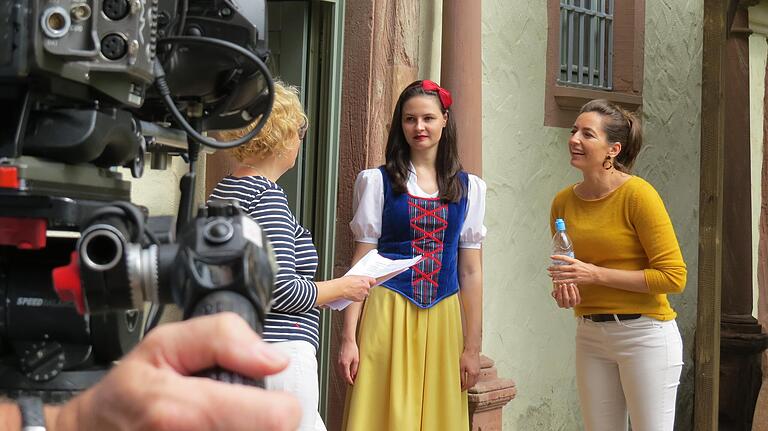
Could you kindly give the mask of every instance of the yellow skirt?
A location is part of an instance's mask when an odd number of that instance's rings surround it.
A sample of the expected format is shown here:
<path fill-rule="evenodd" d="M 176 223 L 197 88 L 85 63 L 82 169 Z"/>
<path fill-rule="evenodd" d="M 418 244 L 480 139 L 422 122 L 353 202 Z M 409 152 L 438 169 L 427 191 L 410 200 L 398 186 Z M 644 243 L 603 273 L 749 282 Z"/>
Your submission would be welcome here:
<path fill-rule="evenodd" d="M 457 294 L 445 299 L 429 309 L 421 309 L 399 294 L 384 287 L 373 288 L 365 304 L 358 334 L 360 362 L 355 383 L 347 392 L 343 431 L 465 431 L 469 428 L 467 393 L 461 391 L 459 361 L 463 348 L 463 338 L 460 305 Z"/>

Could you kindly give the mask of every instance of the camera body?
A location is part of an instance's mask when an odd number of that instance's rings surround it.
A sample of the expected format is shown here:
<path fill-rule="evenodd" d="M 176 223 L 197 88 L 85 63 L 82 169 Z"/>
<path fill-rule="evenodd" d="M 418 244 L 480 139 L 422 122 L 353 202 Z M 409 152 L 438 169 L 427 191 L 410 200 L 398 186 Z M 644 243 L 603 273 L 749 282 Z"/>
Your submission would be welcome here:
<path fill-rule="evenodd" d="M 0 46 L 0 81 L 15 82 L 20 89 L 26 84 L 39 85 L 53 98 L 65 97 L 86 102 L 94 100 L 93 94 L 100 93 L 98 100 L 113 100 L 117 105 L 142 107 L 147 89 L 154 81 L 153 64 L 157 49 L 159 6 L 157 0 L 104 0 L 100 1 L 80 0 L 39 1 L 35 0 L 9 0 L 0 7 L 0 20 L 3 24 Z"/>
<path fill-rule="evenodd" d="M 168 113 L 167 102 L 154 85 L 162 69 L 178 109 L 193 114 L 197 131 L 246 126 L 255 115 L 266 116 L 268 77 L 240 54 L 203 43 L 170 42 L 172 36 L 189 36 L 228 41 L 266 60 L 266 12 L 264 0 L 7 0 L 0 5 L 0 390 L 12 396 L 31 392 L 53 401 L 64 399 L 94 383 L 110 365 L 139 341 L 145 329 L 144 304 L 179 304 L 187 317 L 228 310 L 238 312 L 258 331 L 270 305 L 275 262 L 268 241 L 255 222 L 231 203 L 213 203 L 193 215 L 181 211 L 184 206 L 191 207 L 194 181 L 193 166 L 200 146 L 179 129 L 179 121 Z M 155 155 L 188 154 L 191 172 L 182 179 L 182 202 L 178 218 L 149 216 L 146 210 L 130 203 L 130 185 L 114 167 L 127 166 L 135 177 L 142 176 L 145 152 Z"/>
<path fill-rule="evenodd" d="M 140 109 L 155 78 L 153 62 L 163 49 L 157 41 L 172 34 L 185 34 L 227 40 L 253 51 L 262 57 L 266 57 L 266 6 L 264 0 L 8 0 L 0 6 L 0 83 L 10 83 L 20 90 L 28 84 L 38 85 L 53 98 L 65 97 L 86 102 L 97 102 Z M 173 94 L 183 97 L 204 98 L 208 104 L 217 96 L 216 86 L 222 84 L 208 79 L 221 72 L 230 73 L 235 70 L 231 58 L 212 49 L 197 48 L 178 51 L 169 70 L 169 80 L 174 83 Z M 200 55 L 206 55 L 206 61 L 200 61 Z"/>

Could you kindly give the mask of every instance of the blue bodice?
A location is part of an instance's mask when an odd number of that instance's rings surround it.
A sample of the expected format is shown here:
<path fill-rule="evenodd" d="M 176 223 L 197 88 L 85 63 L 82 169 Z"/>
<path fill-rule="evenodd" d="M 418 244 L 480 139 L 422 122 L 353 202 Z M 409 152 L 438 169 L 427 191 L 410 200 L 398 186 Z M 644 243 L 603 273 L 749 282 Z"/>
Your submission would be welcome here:
<path fill-rule="evenodd" d="M 467 209 L 468 175 L 463 171 L 458 174 L 465 191 L 459 202 L 447 203 L 438 198 L 422 198 L 406 193 L 398 194 L 393 191 L 390 179 L 384 167 L 379 167 L 383 177 L 384 193 L 384 201 L 381 236 L 378 243 L 378 251 L 382 256 L 392 259 L 403 259 L 421 255 L 423 259 L 408 270 L 385 282 L 384 286 L 403 295 L 420 308 L 429 308 L 444 298 L 456 293 L 459 289 L 457 265 L 459 239 Z"/>

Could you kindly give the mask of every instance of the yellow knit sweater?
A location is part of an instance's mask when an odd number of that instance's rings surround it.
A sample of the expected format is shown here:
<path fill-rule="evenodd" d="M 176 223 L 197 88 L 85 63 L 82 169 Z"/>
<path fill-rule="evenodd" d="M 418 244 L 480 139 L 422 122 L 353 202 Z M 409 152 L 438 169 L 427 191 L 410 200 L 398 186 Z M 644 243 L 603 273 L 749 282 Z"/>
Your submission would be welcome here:
<path fill-rule="evenodd" d="M 571 185 L 558 193 L 552 203 L 550 226 L 554 235 L 554 220 L 559 217 L 565 220 L 567 233 L 573 242 L 576 259 L 602 267 L 627 270 L 643 270 L 650 293 L 637 293 L 599 285 L 580 285 L 581 303 L 574 308 L 577 315 L 604 313 L 640 313 L 661 320 L 671 320 L 676 316 L 667 299 L 667 293 L 681 293 L 685 287 L 687 271 L 669 216 L 659 195 L 649 183 L 638 177 L 633 176 L 609 195 L 597 200 L 585 200 L 577 196 Z"/>

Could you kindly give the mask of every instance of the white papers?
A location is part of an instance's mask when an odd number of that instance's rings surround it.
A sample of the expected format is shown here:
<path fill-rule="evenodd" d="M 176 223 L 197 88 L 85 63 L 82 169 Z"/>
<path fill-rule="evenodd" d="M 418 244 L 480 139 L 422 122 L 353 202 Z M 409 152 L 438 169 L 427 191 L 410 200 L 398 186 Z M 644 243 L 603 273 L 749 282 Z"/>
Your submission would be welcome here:
<path fill-rule="evenodd" d="M 421 255 L 408 259 L 393 260 L 379 255 L 377 250 L 373 249 L 357 262 L 345 275 L 358 275 L 369 276 L 377 279 L 376 286 L 390 279 L 403 272 L 420 261 L 422 257 Z M 353 302 L 345 299 L 341 299 L 327 304 L 331 309 L 338 310 L 342 310 Z"/>

